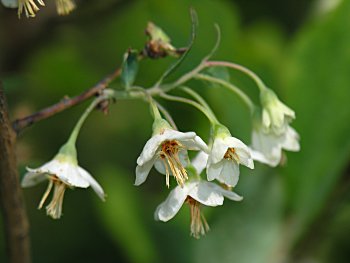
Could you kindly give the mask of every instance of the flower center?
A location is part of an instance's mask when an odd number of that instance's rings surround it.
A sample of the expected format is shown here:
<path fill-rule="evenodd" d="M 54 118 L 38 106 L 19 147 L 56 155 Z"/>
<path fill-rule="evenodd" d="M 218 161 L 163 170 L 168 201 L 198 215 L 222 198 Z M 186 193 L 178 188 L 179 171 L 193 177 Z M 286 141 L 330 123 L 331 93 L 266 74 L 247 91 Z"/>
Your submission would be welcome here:
<path fill-rule="evenodd" d="M 38 207 L 40 209 L 41 209 L 49 195 L 53 186 L 54 186 L 54 190 L 52 199 L 50 203 L 46 206 L 46 209 L 47 215 L 51 216 L 54 219 L 58 219 L 61 217 L 62 213 L 62 207 L 64 195 L 67 185 L 61 181 L 55 176 L 53 176 L 49 179 L 49 183 L 47 188 L 42 198 Z"/>
<path fill-rule="evenodd" d="M 159 154 L 160 157 L 163 162 L 165 168 L 166 174 L 166 184 L 169 189 L 169 181 L 170 171 L 180 186 L 183 187 L 184 183 L 188 178 L 186 169 L 183 166 L 179 158 L 179 151 L 184 148 L 179 142 L 175 140 L 170 140 L 172 141 L 165 141 L 161 146 L 161 150 Z"/>
<path fill-rule="evenodd" d="M 236 152 L 234 148 L 228 148 L 224 156 L 225 159 L 230 160 L 236 161 L 238 164 L 240 160 L 239 157 Z"/>
<path fill-rule="evenodd" d="M 204 216 L 201 212 L 200 208 L 201 204 L 190 196 L 187 196 L 186 201 L 186 203 L 190 206 L 191 220 L 191 224 L 190 228 L 191 230 L 191 234 L 194 238 L 199 239 L 201 235 L 206 235 L 204 234 L 210 230 L 209 226 Z"/>

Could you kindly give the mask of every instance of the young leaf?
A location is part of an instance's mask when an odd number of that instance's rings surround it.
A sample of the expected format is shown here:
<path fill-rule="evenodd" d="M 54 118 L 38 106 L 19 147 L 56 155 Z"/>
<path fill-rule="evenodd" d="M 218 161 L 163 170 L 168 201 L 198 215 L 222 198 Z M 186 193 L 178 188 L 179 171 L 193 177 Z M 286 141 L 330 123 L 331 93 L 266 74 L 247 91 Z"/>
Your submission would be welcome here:
<path fill-rule="evenodd" d="M 122 68 L 121 79 L 125 87 L 125 88 L 129 88 L 134 83 L 138 70 L 138 51 L 134 50 L 129 49 L 126 54 L 125 52 Z"/>

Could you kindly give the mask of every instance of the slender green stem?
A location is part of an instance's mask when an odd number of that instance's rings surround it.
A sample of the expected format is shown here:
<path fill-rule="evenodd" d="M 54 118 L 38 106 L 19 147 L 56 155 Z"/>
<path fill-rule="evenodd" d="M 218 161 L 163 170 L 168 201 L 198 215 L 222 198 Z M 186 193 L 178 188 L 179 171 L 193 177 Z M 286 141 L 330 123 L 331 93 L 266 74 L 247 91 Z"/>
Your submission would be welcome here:
<path fill-rule="evenodd" d="M 180 88 L 195 99 L 201 104 L 214 116 L 215 116 L 215 115 L 211 108 L 208 104 L 198 93 L 191 89 L 187 87 L 183 87 L 185 86 L 182 87 Z"/>
<path fill-rule="evenodd" d="M 160 111 L 175 130 L 179 130 L 178 129 L 173 119 L 170 114 L 160 103 L 155 100 L 154 100 L 157 106 Z"/>
<path fill-rule="evenodd" d="M 205 66 L 202 61 L 196 68 L 195 68 L 182 76 L 176 81 L 172 83 L 166 84 L 159 86 L 154 86 L 148 89 L 147 90 L 148 94 L 152 95 L 151 96 L 159 94 L 159 93 L 168 92 L 183 84 L 193 78 L 194 74 L 195 75 L 203 69 L 205 68 Z"/>
<path fill-rule="evenodd" d="M 232 62 L 222 61 L 205 61 L 204 63 L 205 67 L 214 67 L 216 66 L 227 67 L 240 71 L 244 73 L 253 79 L 257 85 L 260 91 L 262 91 L 266 89 L 267 87 L 259 77 L 259 76 L 249 69 L 243 66 Z"/>
<path fill-rule="evenodd" d="M 101 95 L 93 100 L 92 102 L 84 112 L 76 124 L 69 138 L 67 143 L 75 144 L 79 133 L 82 126 L 84 122 L 93 109 L 102 101 L 106 99 L 106 96 Z"/>
<path fill-rule="evenodd" d="M 161 97 L 168 100 L 180 102 L 188 104 L 196 108 L 202 112 L 208 119 L 213 125 L 219 124 L 219 122 L 215 116 L 210 113 L 207 109 L 200 104 L 192 100 L 185 98 L 177 96 L 169 95 L 170 94 L 161 93 L 160 96 Z"/>
<path fill-rule="evenodd" d="M 251 100 L 242 90 L 230 83 L 225 81 L 208 75 L 201 74 L 197 74 L 193 77 L 196 79 L 199 79 L 204 80 L 210 82 L 219 84 L 226 88 L 227 88 L 231 91 L 232 91 L 241 98 L 243 102 L 247 105 L 252 115 L 255 107 L 253 102 Z"/>

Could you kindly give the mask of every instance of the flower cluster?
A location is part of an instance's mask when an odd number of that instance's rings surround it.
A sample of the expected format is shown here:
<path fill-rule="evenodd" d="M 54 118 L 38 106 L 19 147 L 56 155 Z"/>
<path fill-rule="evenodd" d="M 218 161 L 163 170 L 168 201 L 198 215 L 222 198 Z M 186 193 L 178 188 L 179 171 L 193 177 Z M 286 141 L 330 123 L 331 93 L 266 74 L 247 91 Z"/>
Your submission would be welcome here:
<path fill-rule="evenodd" d="M 294 118 L 295 120 L 295 112 L 281 102 L 273 91 L 267 88 L 262 91 L 260 96 L 262 107 L 262 111 L 257 110 L 253 121 L 252 144 L 252 153 L 253 159 L 269 165 L 273 167 L 277 166 L 281 162 L 283 150 L 294 151 L 299 151 L 300 149 L 298 133 L 289 125 Z"/>
<path fill-rule="evenodd" d="M 172 83 L 162 84 L 164 77 L 180 64 L 170 67 L 155 85 L 148 89 L 132 85 L 137 75 L 139 58 L 146 55 L 152 58 L 158 58 L 170 55 L 181 55 L 181 49 L 177 49 L 171 45 L 170 38 L 158 27 L 150 22 L 146 31 L 149 39 L 146 49 L 140 51 L 130 49 L 125 55 L 121 70 L 121 80 L 123 89 L 113 90 L 104 90 L 89 106 L 78 121 L 67 142 L 61 148 L 53 160 L 36 169 L 28 169 L 22 182 L 22 187 L 29 187 L 45 180 L 49 180 L 48 187 L 41 200 L 39 208 L 43 206 L 54 186 L 52 201 L 46 206 L 47 214 L 55 219 L 61 218 L 63 199 L 66 188 L 86 188 L 91 186 L 100 198 L 104 201 L 104 191 L 86 170 L 78 166 L 77 155 L 75 144 L 81 127 L 87 116 L 97 105 L 108 104 L 108 99 L 141 99 L 148 102 L 154 119 L 151 138 L 147 141 L 137 161 L 135 185 L 139 186 L 144 183 L 153 167 L 165 177 L 165 185 L 170 188 L 173 177 L 177 185 L 171 190 L 167 199 L 159 205 L 155 212 L 155 219 L 165 222 L 173 218 L 185 203 L 190 207 L 190 230 L 193 237 L 198 238 L 210 229 L 201 209 L 202 205 L 212 207 L 223 205 L 224 198 L 239 202 L 243 198 L 231 190 L 239 183 L 240 165 L 254 170 L 254 160 L 274 167 L 281 163 L 283 150 L 299 151 L 299 134 L 289 125 L 295 118 L 294 111 L 281 102 L 273 91 L 267 88 L 259 78 L 249 70 L 234 63 L 218 61 L 209 61 L 210 55 L 202 60 L 201 64 Z M 184 87 L 184 83 L 192 79 L 198 79 L 221 85 L 233 92 L 245 102 L 250 110 L 253 122 L 252 137 L 250 148 L 240 140 L 232 136 L 228 128 L 220 122 L 206 101 L 196 92 L 188 87 Z M 170 114 L 155 98 L 157 96 L 163 99 L 189 104 L 203 113 L 209 119 L 211 132 L 206 144 L 194 131 L 182 132 L 178 130 Z M 225 79 L 199 72 L 208 67 L 223 67 L 223 66 L 239 70 L 253 78 L 258 85 L 260 93 L 260 105 L 255 105 L 248 95 Z M 38 8 L 33 0 L 19 0 L 19 14 L 23 8 L 27 16 L 33 16 Z M 68 5 L 69 0 L 57 0 L 60 12 L 65 13 L 75 5 Z M 170 91 L 177 89 L 187 94 L 183 97 L 170 95 Z M 188 151 L 197 151 L 195 158 L 189 158 Z M 37 0 L 39 4 L 43 4 L 42 0 Z M 11 0 L 1 1 L 9 3 Z"/>
<path fill-rule="evenodd" d="M 249 148 L 239 139 L 232 137 L 230 133 L 226 127 L 220 124 L 215 125 L 214 129 L 213 144 L 209 148 L 200 137 L 194 132 L 180 132 L 172 128 L 166 120 L 160 118 L 155 120 L 153 127 L 153 135 L 146 143 L 137 161 L 135 185 L 140 185 L 145 181 L 153 165 L 156 170 L 166 176 L 166 184 L 169 189 L 169 177 L 173 175 L 178 185 L 170 193 L 167 199 L 157 207 L 155 214 L 155 219 L 166 222 L 174 217 L 184 203 L 188 204 L 190 208 L 191 220 L 191 235 L 197 239 L 207 231 L 209 227 L 200 209 L 201 205 L 210 206 L 215 206 L 222 205 L 224 197 L 236 201 L 242 200 L 242 197 L 227 189 L 236 186 L 239 178 L 239 164 L 242 164 L 252 169 L 254 168 L 253 161 L 251 157 Z M 189 150 L 200 151 L 191 164 L 187 152 Z M 201 179 L 200 175 L 206 166 L 207 173 L 207 180 Z M 207 181 L 212 181 L 216 178 L 221 185 Z"/>

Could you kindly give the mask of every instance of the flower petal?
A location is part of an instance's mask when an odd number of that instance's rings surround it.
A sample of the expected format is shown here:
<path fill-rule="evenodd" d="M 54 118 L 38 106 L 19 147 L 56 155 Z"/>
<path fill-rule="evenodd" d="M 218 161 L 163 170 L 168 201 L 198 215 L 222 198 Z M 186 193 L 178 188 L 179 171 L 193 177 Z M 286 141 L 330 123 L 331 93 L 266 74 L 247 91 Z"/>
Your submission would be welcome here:
<path fill-rule="evenodd" d="M 220 186 L 215 184 L 214 184 L 213 188 L 216 189 L 214 190 L 220 192 L 223 196 L 231 200 L 235 201 L 239 201 L 243 200 L 243 197 L 232 191 L 226 190 Z"/>
<path fill-rule="evenodd" d="M 299 139 L 299 135 L 292 127 L 288 126 L 286 131 L 285 134 L 285 139 L 283 142 L 282 146 L 285 150 L 292 151 L 299 151 L 300 149 Z"/>
<path fill-rule="evenodd" d="M 10 8 L 17 8 L 18 6 L 18 0 L 1 0 L 1 2 L 5 7 Z"/>
<path fill-rule="evenodd" d="M 82 188 L 86 188 L 90 185 L 88 181 L 84 178 L 82 177 L 80 173 L 77 165 L 68 162 L 62 162 L 61 161 L 60 166 L 53 166 L 50 171 L 50 173 L 54 174 L 62 181 L 67 184 L 71 186 Z"/>
<path fill-rule="evenodd" d="M 223 159 L 226 152 L 229 146 L 228 146 L 222 138 L 215 138 L 211 151 L 210 156 L 210 160 L 213 164 L 217 163 Z"/>
<path fill-rule="evenodd" d="M 184 140 L 180 142 L 189 150 L 199 150 L 207 152 L 209 152 L 208 146 L 206 144 L 199 136 L 195 136 L 194 139 L 188 140 Z"/>
<path fill-rule="evenodd" d="M 246 149 L 240 148 L 235 148 L 235 151 L 239 158 L 239 162 L 247 167 L 251 169 L 254 169 L 254 163 L 251 157 L 250 151 L 248 147 Z"/>
<path fill-rule="evenodd" d="M 151 160 L 147 162 L 142 165 L 138 165 L 136 168 L 136 177 L 134 185 L 137 186 L 138 186 L 145 182 L 152 167 L 157 157 L 155 155 Z"/>
<path fill-rule="evenodd" d="M 239 177 L 239 163 L 238 165 L 235 161 L 229 160 L 223 160 L 222 164 L 223 166 L 222 170 L 220 174 L 217 179 L 221 182 L 224 183 L 229 186 L 234 187 L 238 183 Z"/>
<path fill-rule="evenodd" d="M 218 178 L 222 171 L 223 167 L 222 162 L 216 163 L 215 164 L 208 162 L 207 171 L 207 179 L 208 181 L 212 181 L 217 178 Z"/>
<path fill-rule="evenodd" d="M 240 140 L 234 137 L 228 136 L 224 138 L 224 143 L 230 148 L 234 148 L 236 149 L 240 148 L 248 152 L 249 155 L 249 151 L 247 145 L 245 144 Z"/>
<path fill-rule="evenodd" d="M 90 185 L 95 192 L 100 198 L 101 200 L 105 201 L 105 195 L 104 191 L 98 182 L 92 177 L 90 173 L 89 173 L 84 169 L 80 167 L 78 167 L 78 170 L 81 176 L 82 177 L 87 181 L 88 181 Z"/>
<path fill-rule="evenodd" d="M 198 175 L 202 173 L 207 164 L 209 155 L 203 151 L 200 151 L 193 159 L 191 163 L 192 163 L 192 165 L 195 169 Z"/>
<path fill-rule="evenodd" d="M 167 140 L 180 140 L 178 141 L 194 139 L 196 135 L 194 132 L 187 132 L 185 133 L 177 131 L 170 129 L 164 129 L 162 133 L 161 134 L 157 134 L 153 136 L 149 139 L 144 147 L 142 152 L 137 160 L 137 165 L 142 165 L 150 160 L 151 160 L 158 150 L 159 147 L 162 143 L 163 142 Z"/>
<path fill-rule="evenodd" d="M 21 186 L 24 187 L 31 187 L 42 182 L 47 179 L 47 178 L 44 173 L 40 173 L 36 172 L 36 169 L 33 169 L 27 168 L 27 172 L 28 171 L 24 176 L 21 182 Z"/>
<path fill-rule="evenodd" d="M 222 205 L 224 200 L 224 198 L 220 191 L 217 191 L 215 187 L 217 185 L 216 184 L 204 181 L 197 181 L 195 185 L 191 189 L 188 194 L 190 196 L 199 202 L 207 206 L 215 206 Z"/>
<path fill-rule="evenodd" d="M 140 166 L 144 165 L 145 163 L 150 161 L 154 156 L 158 150 L 159 146 L 160 146 L 164 139 L 164 136 L 160 135 L 154 135 L 156 136 L 152 136 L 146 143 L 140 155 L 137 160 L 137 164 Z"/>
<path fill-rule="evenodd" d="M 186 187 L 182 188 L 178 186 L 172 190 L 166 200 L 158 206 L 154 214 L 155 220 L 160 220 L 165 222 L 173 218 L 177 213 L 180 209 L 186 199 L 188 194 L 187 192 L 188 188 Z"/>

